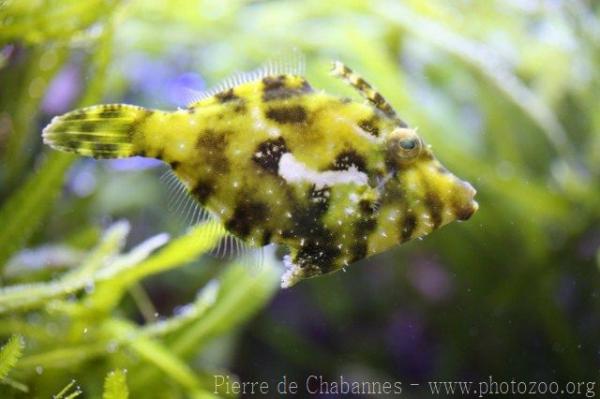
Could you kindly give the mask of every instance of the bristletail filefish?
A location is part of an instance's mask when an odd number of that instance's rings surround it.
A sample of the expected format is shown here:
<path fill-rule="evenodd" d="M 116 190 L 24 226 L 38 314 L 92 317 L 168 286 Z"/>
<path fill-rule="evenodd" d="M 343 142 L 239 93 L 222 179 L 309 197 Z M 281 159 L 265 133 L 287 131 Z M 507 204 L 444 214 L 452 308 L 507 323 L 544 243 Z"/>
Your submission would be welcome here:
<path fill-rule="evenodd" d="M 340 62 L 334 62 L 332 73 L 346 82 L 365 98 L 362 102 L 330 94 L 312 87 L 300 67 L 273 63 L 255 72 L 234 78 L 183 109 L 164 111 L 123 104 L 98 105 L 80 109 L 55 117 L 43 131 L 44 142 L 54 148 L 96 158 L 150 157 L 164 161 L 197 204 L 219 220 L 232 238 L 249 247 L 259 248 L 274 243 L 290 249 L 283 260 L 286 270 L 282 278 L 282 287 L 289 287 L 303 279 L 332 272 L 409 240 L 424 236 L 453 221 L 469 219 L 478 208 L 473 187 L 450 172 L 436 159 L 431 149 L 416 132 L 400 119 L 391 105 L 364 79 Z"/>

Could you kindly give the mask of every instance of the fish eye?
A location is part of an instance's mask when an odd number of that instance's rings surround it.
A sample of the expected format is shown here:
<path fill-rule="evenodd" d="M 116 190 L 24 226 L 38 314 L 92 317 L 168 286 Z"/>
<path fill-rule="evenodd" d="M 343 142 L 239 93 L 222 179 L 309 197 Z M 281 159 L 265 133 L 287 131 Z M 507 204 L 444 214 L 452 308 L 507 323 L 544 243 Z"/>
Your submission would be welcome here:
<path fill-rule="evenodd" d="M 416 139 L 404 139 L 399 142 L 400 147 L 404 150 L 409 151 L 413 150 L 418 144 Z"/>
<path fill-rule="evenodd" d="M 422 146 L 422 142 L 418 135 L 411 129 L 397 129 L 394 133 L 396 143 L 395 147 L 396 147 L 397 154 L 401 159 L 406 160 L 414 158 L 420 154 Z"/>

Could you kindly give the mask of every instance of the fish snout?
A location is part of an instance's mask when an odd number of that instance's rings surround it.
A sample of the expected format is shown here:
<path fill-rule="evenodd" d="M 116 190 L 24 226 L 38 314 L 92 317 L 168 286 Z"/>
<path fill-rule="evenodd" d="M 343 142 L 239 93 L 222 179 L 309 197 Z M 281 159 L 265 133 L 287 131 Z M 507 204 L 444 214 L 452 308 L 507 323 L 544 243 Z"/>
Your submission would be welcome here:
<path fill-rule="evenodd" d="M 454 211 L 458 220 L 467 220 L 478 210 L 479 206 L 474 198 L 477 192 L 475 188 L 468 182 L 460 180 L 457 186 L 457 200 L 454 205 Z"/>

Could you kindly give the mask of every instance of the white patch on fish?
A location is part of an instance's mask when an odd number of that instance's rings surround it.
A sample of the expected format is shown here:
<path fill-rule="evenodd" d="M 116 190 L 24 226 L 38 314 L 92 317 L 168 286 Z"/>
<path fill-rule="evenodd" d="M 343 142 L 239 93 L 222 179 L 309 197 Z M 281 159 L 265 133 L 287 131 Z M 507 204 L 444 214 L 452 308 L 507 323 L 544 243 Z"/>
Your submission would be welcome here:
<path fill-rule="evenodd" d="M 321 172 L 310 169 L 304 164 L 295 159 L 294 155 L 288 152 L 282 155 L 279 163 L 278 174 L 289 183 L 308 182 L 314 184 L 316 189 L 321 189 L 326 186 L 331 187 L 338 184 L 348 184 L 353 183 L 359 185 L 368 185 L 368 177 L 365 173 L 360 171 L 353 165 L 346 170 L 338 171 L 325 171 Z"/>

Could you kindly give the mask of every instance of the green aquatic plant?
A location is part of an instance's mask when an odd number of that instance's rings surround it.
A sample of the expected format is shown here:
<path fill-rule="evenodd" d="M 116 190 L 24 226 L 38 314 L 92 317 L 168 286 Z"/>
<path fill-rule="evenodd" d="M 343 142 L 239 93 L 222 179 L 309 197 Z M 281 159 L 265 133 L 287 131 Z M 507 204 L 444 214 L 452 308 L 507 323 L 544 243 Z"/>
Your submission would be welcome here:
<path fill-rule="evenodd" d="M 176 385 L 162 392 L 186 392 L 188 397 L 212 397 L 212 386 L 183 360 L 187 356 L 201 352 L 208 339 L 227 333 L 261 307 L 276 292 L 278 273 L 270 262 L 253 275 L 240 264 L 232 264 L 210 281 L 194 300 L 171 317 L 158 320 L 140 282 L 149 276 L 179 267 L 194 260 L 212 248 L 223 233 L 219 225 L 203 225 L 172 241 L 164 234 L 157 235 L 123 253 L 130 226 L 125 222 L 117 222 L 108 228 L 95 245 L 88 240 L 79 250 L 85 254 L 81 263 L 55 277 L 49 269 L 41 281 L 29 281 L 26 270 L 19 270 L 24 281 L 0 288 L 0 334 L 21 333 L 12 337 L 4 347 L 0 361 L 2 397 L 29 394 L 41 397 L 70 398 L 102 392 L 102 378 L 98 375 L 71 373 L 77 369 L 115 370 L 105 376 L 103 398 L 128 398 L 126 375 L 135 378 L 133 392 L 138 394 L 153 383 L 157 372 L 172 379 Z M 33 118 L 52 77 L 67 60 L 68 53 L 82 42 L 94 49 L 85 62 L 97 77 L 80 96 L 79 103 L 83 105 L 98 101 L 104 90 L 101 78 L 109 66 L 114 24 L 120 12 L 108 13 L 109 1 L 77 6 L 79 2 L 47 4 L 49 14 L 31 13 L 33 3 L 2 2 L 0 42 L 19 40 L 24 47 L 30 72 L 16 85 L 4 74 L 3 87 L 20 94 L 15 101 L 4 96 L 1 100 L 4 120 L 11 115 L 7 140 L 5 144 L 1 178 L 4 201 L 0 209 L 0 272 L 8 262 L 39 231 L 59 196 L 74 157 L 53 153 L 43 157 L 32 173 L 26 172 L 27 158 L 18 156 L 37 136 Z M 125 297 L 131 297 L 148 320 L 141 326 L 127 319 L 119 309 Z M 78 22 L 75 24 L 46 24 L 40 18 L 46 19 L 50 14 Z M 82 34 L 82 30 L 94 23 L 101 24 L 101 33 Z M 12 367 L 14 377 L 5 377 Z M 39 271 L 44 272 L 45 267 L 42 261 Z M 38 48 L 37 43 L 50 43 Z M 4 282 L 11 280 L 5 273 Z"/>
<path fill-rule="evenodd" d="M 82 392 L 78 386 L 76 386 L 76 382 L 77 381 L 73 380 L 70 382 L 62 389 L 57 394 L 53 395 L 53 398 L 64 399 L 73 399 L 77 397 L 82 394 Z"/>
<path fill-rule="evenodd" d="M 24 345 L 22 337 L 17 335 L 12 335 L 8 341 L 0 350 L 0 381 L 4 381 L 8 374 L 10 370 L 14 367 L 18 360 L 22 355 Z"/>
<path fill-rule="evenodd" d="M 152 378 L 152 370 L 127 358 L 126 352 L 169 376 L 185 390 L 199 397 L 208 389 L 179 357 L 200 350 L 207 339 L 225 332 L 245 319 L 257 309 L 276 291 L 279 272 L 269 262 L 253 275 L 240 264 L 232 265 L 200 291 L 196 299 L 171 317 L 139 326 L 113 313 L 131 287 L 150 275 L 172 269 L 192 260 L 213 247 L 222 234 L 215 234 L 219 226 L 203 225 L 168 243 L 165 235 L 154 236 L 125 253 L 121 253 L 129 228 L 126 223 L 120 221 L 107 230 L 100 242 L 87 256 L 80 266 L 66 273 L 59 279 L 50 282 L 16 285 L 0 290 L 1 334 L 10 331 L 21 331 L 31 349 L 17 364 L 20 376 L 38 375 L 35 379 L 42 379 L 50 369 L 70 369 L 101 360 L 127 368 L 128 373 L 137 385 Z M 13 366 L 21 348 L 18 344 L 22 338 L 13 338 L 6 347 L 6 360 L 1 365 Z M 53 347 L 53 341 L 64 334 L 67 342 L 59 348 Z M 171 339 L 168 350 L 161 341 Z M 155 248 L 165 245 L 154 255 Z"/>
<path fill-rule="evenodd" d="M 126 378 L 126 372 L 118 369 L 107 374 L 104 384 L 103 399 L 127 399 L 129 395 Z"/>

